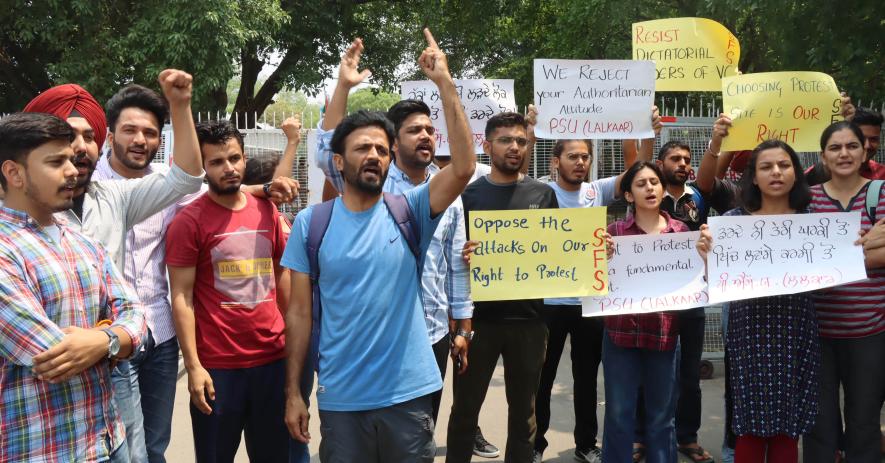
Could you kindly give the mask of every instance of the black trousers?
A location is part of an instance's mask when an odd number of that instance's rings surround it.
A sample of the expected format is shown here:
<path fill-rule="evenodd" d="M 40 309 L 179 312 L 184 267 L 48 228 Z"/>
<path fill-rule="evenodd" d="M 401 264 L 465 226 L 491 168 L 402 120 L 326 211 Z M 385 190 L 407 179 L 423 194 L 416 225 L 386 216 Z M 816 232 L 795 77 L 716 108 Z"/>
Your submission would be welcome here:
<path fill-rule="evenodd" d="M 549 331 L 546 359 L 542 368 L 540 382 L 535 404 L 537 431 L 535 442 L 535 450 L 542 451 L 549 445 L 544 436 L 550 425 L 551 413 L 550 407 L 551 393 L 557 370 L 567 337 L 570 337 L 571 347 L 572 374 L 574 382 L 574 409 L 575 419 L 574 438 L 577 449 L 588 449 L 595 446 L 598 427 L 596 410 L 597 400 L 597 375 L 602 353 L 602 341 L 604 322 L 600 317 L 581 317 L 581 306 L 553 305 L 545 305 L 544 317 Z"/>
<path fill-rule="evenodd" d="M 451 345 L 450 337 L 447 335 L 432 345 L 433 352 L 440 372 L 441 377 L 444 382 Z M 432 417 L 434 422 L 436 424 L 440 407 L 443 389 L 430 394 L 432 406 Z"/>

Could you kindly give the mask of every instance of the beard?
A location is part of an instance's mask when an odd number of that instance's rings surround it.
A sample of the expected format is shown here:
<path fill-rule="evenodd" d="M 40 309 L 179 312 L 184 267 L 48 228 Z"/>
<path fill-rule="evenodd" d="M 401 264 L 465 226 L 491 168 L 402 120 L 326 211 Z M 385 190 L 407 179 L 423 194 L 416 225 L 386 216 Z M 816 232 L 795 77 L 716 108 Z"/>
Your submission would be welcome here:
<path fill-rule="evenodd" d="M 435 143 L 431 142 L 426 143 L 420 143 L 413 149 L 405 151 L 401 145 L 396 154 L 397 161 L 402 163 L 407 166 L 417 169 L 425 169 L 433 162 L 435 155 Z M 425 160 L 418 157 L 416 153 L 419 149 L 426 150 L 430 152 L 429 158 Z"/>
<path fill-rule="evenodd" d="M 515 174 L 519 172 L 523 162 L 515 166 L 510 165 L 505 155 L 502 154 L 501 156 L 490 156 L 491 161 L 495 168 L 505 174 L 511 175 Z"/>
<path fill-rule="evenodd" d="M 153 161 L 157 154 L 159 149 L 159 146 L 152 151 L 147 151 L 147 156 L 143 162 L 134 161 L 126 157 L 127 148 L 115 141 L 113 143 L 113 150 L 111 155 L 115 157 L 118 161 L 126 167 L 133 170 L 144 170 Z M 145 148 L 146 152 L 147 148 Z"/>
<path fill-rule="evenodd" d="M 685 179 L 679 179 L 674 171 L 670 171 L 664 170 L 663 172 L 665 181 L 667 185 L 683 185 L 687 182 L 688 176 L 688 170 L 685 175 L 686 175 Z"/>
<path fill-rule="evenodd" d="M 227 186 L 223 186 L 219 183 L 214 182 L 213 180 L 207 177 L 207 182 L 210 190 L 214 193 L 218 195 L 230 195 L 235 194 L 239 192 L 242 184 L 242 178 L 243 177 L 239 176 L 240 181 L 236 183 Z M 222 178 L 223 181 L 226 178 Z"/>
<path fill-rule="evenodd" d="M 343 176 L 346 182 L 354 186 L 359 190 L 365 193 L 376 195 L 381 193 L 387 178 L 388 171 L 385 170 L 379 175 L 377 180 L 370 180 L 364 179 L 362 173 L 365 171 L 366 167 L 375 166 L 380 170 L 381 168 L 380 164 L 366 164 L 359 168 L 355 167 L 345 159 L 344 163 Z"/>
<path fill-rule="evenodd" d="M 96 164 L 91 160 L 87 154 L 82 153 L 77 155 L 74 161 L 76 167 L 78 164 L 86 166 L 87 173 L 82 176 L 77 175 L 75 188 L 85 188 L 90 182 L 96 168 Z"/>
<path fill-rule="evenodd" d="M 74 204 L 73 197 L 69 199 L 60 199 L 56 201 L 49 201 L 43 198 L 43 193 L 40 191 L 40 187 L 35 182 L 31 180 L 30 176 L 26 173 L 25 175 L 26 181 L 24 188 L 24 195 L 40 208 L 45 210 L 49 210 L 53 213 L 59 212 L 71 209 Z M 79 182 L 74 178 L 63 186 L 56 189 L 56 194 L 68 188 L 75 188 Z"/>

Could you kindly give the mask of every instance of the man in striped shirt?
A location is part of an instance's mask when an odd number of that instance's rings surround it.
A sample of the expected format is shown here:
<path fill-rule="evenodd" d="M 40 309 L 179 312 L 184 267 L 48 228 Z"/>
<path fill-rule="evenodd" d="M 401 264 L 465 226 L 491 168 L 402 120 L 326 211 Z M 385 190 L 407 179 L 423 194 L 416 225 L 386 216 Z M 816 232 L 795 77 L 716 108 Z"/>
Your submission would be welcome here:
<path fill-rule="evenodd" d="M 109 364 L 134 352 L 145 333 L 143 312 L 103 247 L 68 226 L 53 214 L 72 208 L 77 173 L 72 146 L 74 131 L 66 122 L 49 114 L 15 114 L 0 120 L 0 184 L 7 192 L 5 205 L 0 210 L 0 382 L 0 461 L 128 461 L 123 425 L 113 404 Z"/>

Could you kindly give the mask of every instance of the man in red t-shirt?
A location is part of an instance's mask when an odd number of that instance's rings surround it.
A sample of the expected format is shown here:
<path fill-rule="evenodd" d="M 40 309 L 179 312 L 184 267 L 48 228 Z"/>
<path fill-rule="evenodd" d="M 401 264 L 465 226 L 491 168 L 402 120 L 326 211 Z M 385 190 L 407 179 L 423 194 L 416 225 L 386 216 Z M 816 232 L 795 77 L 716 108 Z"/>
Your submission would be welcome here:
<path fill-rule="evenodd" d="M 283 316 L 280 308 L 287 306 L 289 284 L 278 264 L 286 244 L 278 212 L 271 202 L 240 192 L 246 162 L 242 135 L 228 121 L 212 121 L 196 126 L 209 191 L 179 212 L 167 230 L 166 261 L 170 276 L 173 316 L 188 376 L 188 388 L 191 395 L 191 417 L 197 461 L 233 461 L 244 430 L 248 454 L 252 461 L 287 462 L 289 440 L 284 418 L 285 345 Z"/>

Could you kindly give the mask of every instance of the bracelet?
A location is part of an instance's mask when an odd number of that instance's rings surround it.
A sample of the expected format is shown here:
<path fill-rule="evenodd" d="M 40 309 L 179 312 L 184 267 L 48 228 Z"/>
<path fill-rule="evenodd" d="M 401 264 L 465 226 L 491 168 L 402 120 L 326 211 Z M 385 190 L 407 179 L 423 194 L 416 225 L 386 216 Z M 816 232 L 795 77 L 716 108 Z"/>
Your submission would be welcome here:
<path fill-rule="evenodd" d="M 268 182 L 263 185 L 262 189 L 267 198 L 269 198 L 271 197 L 270 188 L 272 183 L 270 182 Z"/>
<path fill-rule="evenodd" d="M 705 151 L 705 155 L 708 154 L 709 154 L 715 158 L 717 159 L 720 157 L 721 153 L 722 152 L 716 153 L 711 152 L 713 151 L 707 150 Z"/>

